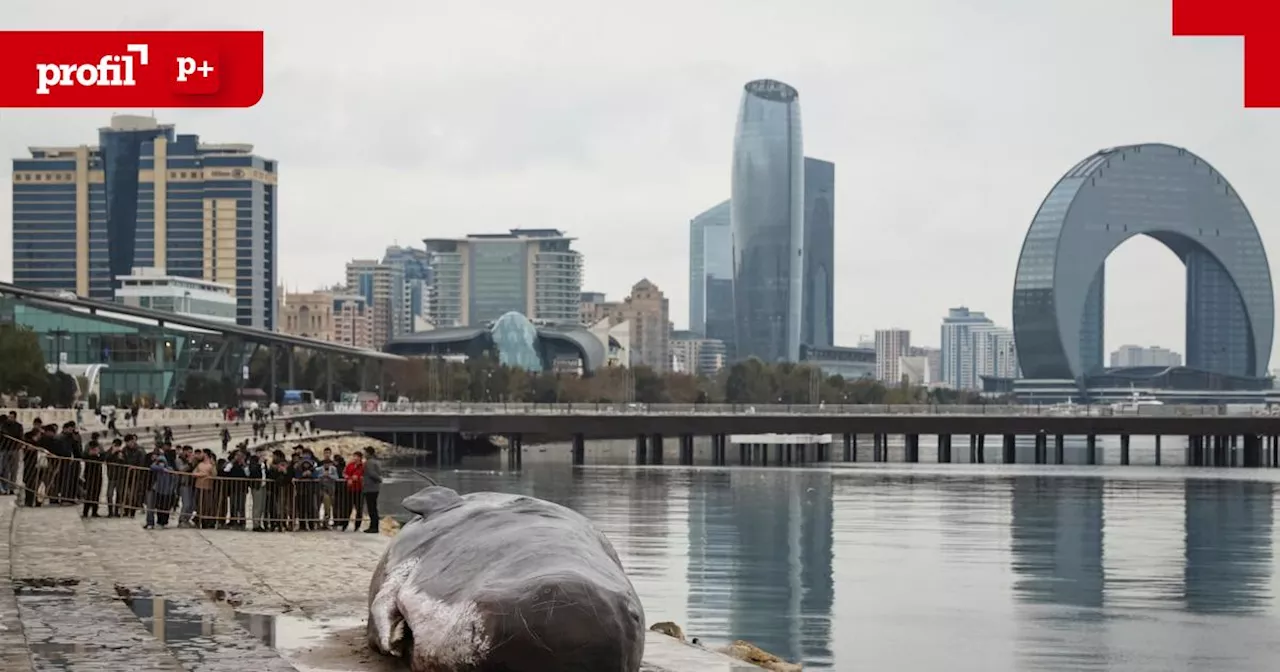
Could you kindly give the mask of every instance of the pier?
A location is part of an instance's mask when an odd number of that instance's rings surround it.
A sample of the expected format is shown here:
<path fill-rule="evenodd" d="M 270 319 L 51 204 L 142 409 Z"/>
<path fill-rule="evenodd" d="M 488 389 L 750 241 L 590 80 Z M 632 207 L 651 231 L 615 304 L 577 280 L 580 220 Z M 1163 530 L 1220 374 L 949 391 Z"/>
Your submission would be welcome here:
<path fill-rule="evenodd" d="M 1065 416 L 1036 406 L 920 407 L 749 407 L 701 406 L 438 404 L 382 407 L 364 411 L 335 408 L 308 415 L 315 427 L 373 435 L 384 440 L 434 451 L 441 466 L 455 464 L 461 456 L 459 436 L 498 437 L 507 450 L 509 468 L 521 468 L 524 446 L 536 443 L 569 442 L 574 465 L 585 465 L 588 441 L 633 439 L 635 464 L 666 464 L 669 452 L 682 465 L 694 464 L 694 444 L 710 440 L 712 465 L 783 465 L 825 462 L 890 461 L 890 445 L 901 446 L 901 462 L 920 463 L 923 443 L 933 444 L 935 463 L 1018 463 L 1019 446 L 1032 444 L 1030 464 L 1065 464 L 1068 441 L 1082 441 L 1085 464 L 1106 462 L 1101 439 L 1110 438 L 1119 464 L 1130 464 L 1132 439 L 1144 436 L 1155 442 L 1157 465 L 1163 461 L 1166 439 L 1186 450 L 1181 461 L 1190 467 L 1280 467 L 1280 416 L 1265 414 L 1223 414 L 1214 406 L 1163 406 L 1141 414 L 1113 412 L 1109 407 L 1089 407 Z M 782 436 L 832 437 L 805 445 L 789 440 L 768 440 Z M 742 436 L 757 437 L 754 441 L 734 440 Z M 669 441 L 679 448 L 668 452 Z"/>

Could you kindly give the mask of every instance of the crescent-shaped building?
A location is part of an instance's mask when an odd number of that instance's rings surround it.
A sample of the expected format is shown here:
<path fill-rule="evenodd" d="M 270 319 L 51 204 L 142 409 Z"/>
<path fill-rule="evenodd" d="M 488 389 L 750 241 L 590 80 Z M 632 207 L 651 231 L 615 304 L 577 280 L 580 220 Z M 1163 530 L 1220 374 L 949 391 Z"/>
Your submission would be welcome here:
<path fill-rule="evenodd" d="M 1264 378 L 1270 360 L 1275 319 L 1272 282 L 1266 253 L 1252 216 L 1230 182 L 1207 162 L 1186 149 L 1163 144 L 1141 144 L 1102 150 L 1080 162 L 1063 176 L 1044 199 L 1026 235 L 1018 263 L 1013 296 L 1013 325 L 1020 368 L 1028 380 L 1080 380 L 1103 369 L 1105 260 L 1120 245 L 1133 236 L 1146 235 L 1164 243 L 1186 266 L 1186 367 L 1227 377 Z"/>

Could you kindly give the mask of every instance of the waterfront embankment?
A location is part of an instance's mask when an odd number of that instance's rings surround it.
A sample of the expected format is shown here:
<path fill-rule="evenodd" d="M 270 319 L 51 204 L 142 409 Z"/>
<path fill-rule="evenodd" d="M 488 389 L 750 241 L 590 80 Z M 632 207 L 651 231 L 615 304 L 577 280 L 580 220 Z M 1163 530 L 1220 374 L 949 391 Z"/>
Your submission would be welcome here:
<path fill-rule="evenodd" d="M 269 533 L 193 529 L 143 530 L 139 519 L 81 519 L 78 507 L 16 508 L 11 497 L 0 499 L 0 670 L 24 672 L 46 669 L 97 669 L 151 672 L 267 670 L 273 672 L 378 672 L 395 669 L 388 660 L 370 653 L 364 640 L 368 580 L 388 541 L 387 536 L 337 532 Z M 653 672 L 722 671 L 759 669 L 656 633 L 648 633 L 645 670 Z"/>

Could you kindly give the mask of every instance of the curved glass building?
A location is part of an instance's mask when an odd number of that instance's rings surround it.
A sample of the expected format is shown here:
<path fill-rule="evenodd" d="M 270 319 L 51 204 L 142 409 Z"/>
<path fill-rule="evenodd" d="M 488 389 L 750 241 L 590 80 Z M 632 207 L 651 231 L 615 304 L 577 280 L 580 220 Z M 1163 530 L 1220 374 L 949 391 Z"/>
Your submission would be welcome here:
<path fill-rule="evenodd" d="M 1147 235 L 1165 244 L 1186 266 L 1186 363 L 1189 368 L 1230 376 L 1265 377 L 1270 358 L 1274 327 L 1274 305 L 1271 275 L 1263 244 L 1250 213 L 1228 181 L 1207 162 L 1185 149 L 1162 144 L 1142 144 L 1102 150 L 1077 164 L 1052 188 L 1032 221 L 1019 257 L 1013 297 L 1013 323 L 1018 359 L 1026 379 L 1079 380 L 1103 368 L 1105 259 L 1121 244 L 1133 236 Z"/>
<path fill-rule="evenodd" d="M 737 357 L 757 357 L 767 362 L 799 360 L 801 337 L 804 259 L 804 161 L 798 91 L 787 84 L 772 80 L 757 80 L 745 84 L 737 122 L 732 163 L 730 216 L 734 250 L 734 297 Z"/>

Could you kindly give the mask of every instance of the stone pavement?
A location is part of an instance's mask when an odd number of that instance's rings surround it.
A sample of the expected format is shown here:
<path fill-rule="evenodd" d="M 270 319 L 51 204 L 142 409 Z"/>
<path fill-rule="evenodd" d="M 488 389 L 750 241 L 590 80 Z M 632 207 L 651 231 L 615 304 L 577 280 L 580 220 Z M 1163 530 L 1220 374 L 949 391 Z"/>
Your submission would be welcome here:
<path fill-rule="evenodd" d="M 91 672 L 137 671 L 237 672 L 250 669 L 277 672 L 341 672 L 400 669 L 368 650 L 363 640 L 368 580 L 388 541 L 388 537 L 347 532 L 260 533 L 194 529 L 142 530 L 142 519 L 80 519 L 78 507 L 15 508 L 12 497 L 0 498 L 0 580 L 0 609 L 0 670 L 7 672 Z M 652 632 L 646 644 L 646 671 L 657 672 L 759 670 Z"/>

